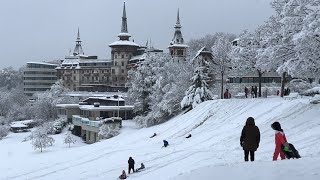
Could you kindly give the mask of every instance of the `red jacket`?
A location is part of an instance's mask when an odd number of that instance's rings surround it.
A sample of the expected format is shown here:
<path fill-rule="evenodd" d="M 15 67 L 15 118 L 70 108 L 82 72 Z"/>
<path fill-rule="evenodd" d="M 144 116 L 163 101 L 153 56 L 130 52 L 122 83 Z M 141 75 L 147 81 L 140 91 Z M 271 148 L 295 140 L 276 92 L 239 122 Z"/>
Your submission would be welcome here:
<path fill-rule="evenodd" d="M 285 136 L 284 132 L 278 131 L 276 131 L 275 137 L 275 141 L 276 147 L 281 147 L 281 145 L 287 142 L 286 136 Z"/>

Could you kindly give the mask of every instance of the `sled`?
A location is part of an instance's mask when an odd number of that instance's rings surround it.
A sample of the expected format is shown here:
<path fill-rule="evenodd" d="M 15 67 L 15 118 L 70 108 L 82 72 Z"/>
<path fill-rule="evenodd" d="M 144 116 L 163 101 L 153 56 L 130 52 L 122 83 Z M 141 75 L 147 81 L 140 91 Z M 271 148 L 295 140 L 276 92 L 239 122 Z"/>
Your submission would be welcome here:
<path fill-rule="evenodd" d="M 282 149 L 287 159 L 291 159 L 292 158 L 297 159 L 301 158 L 300 154 L 299 153 L 296 149 L 293 144 L 289 143 L 288 142 L 289 146 L 289 150 L 287 151 L 284 150 L 284 146 L 282 144 Z"/>

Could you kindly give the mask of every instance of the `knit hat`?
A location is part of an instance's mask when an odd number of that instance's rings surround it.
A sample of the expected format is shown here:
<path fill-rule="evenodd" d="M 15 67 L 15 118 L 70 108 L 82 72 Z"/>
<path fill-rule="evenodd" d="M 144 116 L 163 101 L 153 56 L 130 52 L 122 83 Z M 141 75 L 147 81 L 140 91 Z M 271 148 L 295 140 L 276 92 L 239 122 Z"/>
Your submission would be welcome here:
<path fill-rule="evenodd" d="M 282 130 L 280 123 L 276 121 L 277 122 L 275 122 L 271 125 L 272 129 L 283 132 L 283 128 Z"/>

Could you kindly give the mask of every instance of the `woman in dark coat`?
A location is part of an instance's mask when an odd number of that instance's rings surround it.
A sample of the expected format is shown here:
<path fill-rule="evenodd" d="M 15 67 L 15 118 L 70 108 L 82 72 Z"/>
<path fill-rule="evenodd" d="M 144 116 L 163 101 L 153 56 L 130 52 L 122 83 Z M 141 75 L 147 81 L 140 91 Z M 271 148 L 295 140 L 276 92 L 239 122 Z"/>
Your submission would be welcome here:
<path fill-rule="evenodd" d="M 259 128 L 255 125 L 254 118 L 250 117 L 249 117 L 246 122 L 246 124 L 243 128 L 240 139 L 240 144 L 243 148 L 245 157 L 244 156 L 245 161 L 248 161 L 249 154 L 250 152 L 250 160 L 253 161 L 254 161 L 254 153 L 257 149 L 259 147 L 260 139 L 260 133 Z"/>

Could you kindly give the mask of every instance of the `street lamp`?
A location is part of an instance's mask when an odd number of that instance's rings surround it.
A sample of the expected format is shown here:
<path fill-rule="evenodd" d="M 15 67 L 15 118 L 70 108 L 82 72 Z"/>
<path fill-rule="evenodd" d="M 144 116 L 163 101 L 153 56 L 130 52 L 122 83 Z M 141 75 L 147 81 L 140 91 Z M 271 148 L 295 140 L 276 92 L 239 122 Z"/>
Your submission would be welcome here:
<path fill-rule="evenodd" d="M 119 113 L 120 109 L 119 102 L 120 95 L 119 94 L 119 89 L 118 92 L 118 117 L 120 117 Z"/>

